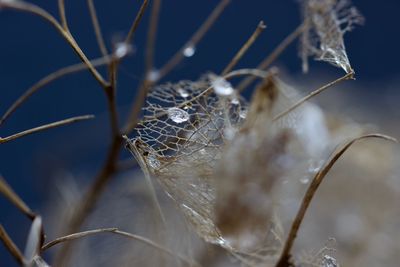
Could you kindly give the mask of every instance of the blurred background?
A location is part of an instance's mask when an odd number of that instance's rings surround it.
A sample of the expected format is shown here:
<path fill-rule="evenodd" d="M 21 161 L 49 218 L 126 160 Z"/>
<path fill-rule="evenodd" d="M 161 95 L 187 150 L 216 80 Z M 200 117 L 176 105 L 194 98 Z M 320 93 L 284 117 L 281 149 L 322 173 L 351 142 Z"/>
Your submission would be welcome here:
<path fill-rule="evenodd" d="M 95 114 L 95 119 L 32 135 L 0 145 L 0 172 L 17 193 L 38 213 L 43 213 L 51 204 L 52 196 L 57 190 L 57 180 L 72 175 L 82 185 L 89 184 L 103 162 L 109 142 L 109 132 L 106 99 L 100 87 L 87 71 L 67 76 L 52 83 L 33 96 L 0 127 L 0 136 L 4 137 L 23 130 L 69 117 L 85 114 Z M 344 37 L 350 61 L 356 72 L 356 81 L 342 83 L 314 100 L 340 116 L 347 116 L 360 123 L 369 123 L 384 133 L 399 137 L 400 101 L 399 81 L 400 68 L 398 50 L 400 43 L 399 15 L 400 2 L 396 0 L 374 1 L 352 0 L 354 4 L 366 18 L 365 24 Z M 237 68 L 254 67 L 275 48 L 277 44 L 297 27 L 301 22 L 298 2 L 293 0 L 271 1 L 250 0 L 246 1 L 233 0 L 197 47 L 194 55 L 186 59 L 162 81 L 177 81 L 183 79 L 196 79 L 207 71 L 220 72 L 255 29 L 260 20 L 264 21 L 267 28 L 239 64 Z M 53 28 L 41 19 L 32 15 L 8 10 L 0 10 L 0 114 L 4 112 L 27 88 L 46 75 L 62 67 L 80 62 L 72 50 Z M 162 66 L 190 37 L 219 1 L 187 1 L 169 0 L 162 2 L 156 46 L 155 67 Z M 134 53 L 122 62 L 118 87 L 118 107 L 122 115 L 127 113 L 134 97 L 138 83 L 143 76 L 144 53 L 149 13 L 148 9 L 134 39 Z M 311 62 L 310 73 L 301 74 L 301 62 L 298 56 L 298 42 L 289 47 L 276 63 L 280 69 L 301 92 L 307 92 L 344 74 L 341 70 L 321 62 Z M 142 1 L 119 1 L 95 1 L 99 19 L 108 48 L 127 33 Z M 66 1 L 66 11 L 71 31 L 83 50 L 90 59 L 100 55 L 85 1 Z M 0 221 L 22 250 L 31 223 L 4 199 L 0 197 Z M 34 2 L 57 17 L 57 1 L 39 0 Z M 15 266 L 14 261 L 4 248 L 0 245 L 0 266 Z M 338 100 L 332 104 L 331 98 Z M 127 151 L 123 157 L 129 157 Z"/>

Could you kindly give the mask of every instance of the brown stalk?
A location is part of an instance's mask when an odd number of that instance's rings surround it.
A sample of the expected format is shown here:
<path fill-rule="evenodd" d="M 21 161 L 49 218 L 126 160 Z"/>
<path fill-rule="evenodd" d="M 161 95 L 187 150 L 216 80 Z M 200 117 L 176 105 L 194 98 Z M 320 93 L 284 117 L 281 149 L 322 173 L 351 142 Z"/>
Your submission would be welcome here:
<path fill-rule="evenodd" d="M 24 263 L 24 256 L 9 236 L 6 231 L 0 223 L 0 238 L 4 245 L 10 253 L 16 260 L 22 267 Z"/>
<path fill-rule="evenodd" d="M 230 2 L 230 0 L 221 0 L 218 4 L 196 32 L 192 36 L 185 44 L 185 45 L 174 54 L 164 66 L 160 68 L 158 78 L 160 79 L 168 74 L 172 70 L 181 62 L 184 57 L 183 53 L 184 49 L 190 46 L 195 47 L 208 31 L 213 25 L 218 18 Z"/>
<path fill-rule="evenodd" d="M 79 116 L 70 118 L 63 120 L 62 120 L 48 124 L 33 128 L 12 135 L 7 137 L 3 138 L 0 137 L 0 144 L 8 142 L 27 135 L 57 127 L 73 123 L 84 120 L 86 120 L 94 118 L 94 116 L 92 115 L 82 115 L 84 116 Z"/>
<path fill-rule="evenodd" d="M 226 74 L 232 70 L 247 51 L 256 40 L 266 27 L 266 26 L 263 21 L 260 21 L 256 29 L 250 37 L 240 49 L 233 58 L 227 66 L 226 66 L 221 75 L 222 76 Z"/>
<path fill-rule="evenodd" d="M 88 6 L 91 19 L 94 29 L 96 37 L 97 42 L 100 50 L 103 56 L 105 56 L 108 54 L 107 50 L 102 33 L 100 25 L 98 19 L 95 7 L 93 1 L 94 0 L 87 0 L 87 4 Z"/>
<path fill-rule="evenodd" d="M 127 35 L 125 40 L 125 44 L 129 44 L 133 39 L 134 35 L 145 11 L 147 8 L 149 0 L 144 0 L 133 22 Z"/>
<path fill-rule="evenodd" d="M 299 26 L 291 33 L 274 49 L 272 53 L 267 56 L 257 67 L 257 69 L 265 70 L 266 69 L 276 60 L 293 41 L 303 32 L 305 28 L 305 24 L 302 24 Z M 245 79 L 235 88 L 240 92 L 242 91 L 250 85 L 255 79 L 254 77 L 249 77 Z"/>
<path fill-rule="evenodd" d="M 60 18 L 62 28 L 66 31 L 69 31 L 68 26 L 67 17 L 66 19 L 65 4 L 65 0 L 58 0 L 58 6 Z"/>
<path fill-rule="evenodd" d="M 72 48 L 79 57 L 88 67 L 90 71 L 95 78 L 100 84 L 103 88 L 107 88 L 108 84 L 101 75 L 95 68 L 91 63 L 68 30 L 64 29 L 55 18 L 46 11 L 39 7 L 33 4 L 28 3 L 23 1 L 15 1 L 9 2 L 1 3 L 1 7 L 13 9 L 33 14 L 38 16 L 44 19 L 56 28 L 56 29 L 63 37 Z"/>
<path fill-rule="evenodd" d="M 107 153 L 107 156 L 103 166 L 94 179 L 93 183 L 83 197 L 82 201 L 82 205 L 78 206 L 72 216 L 66 230 L 67 233 L 73 233 L 78 231 L 88 215 L 91 211 L 101 194 L 104 190 L 110 179 L 118 170 L 117 166 L 117 162 L 123 142 L 123 138 L 118 125 L 118 115 L 115 98 L 117 75 L 118 58 L 113 58 L 110 63 L 109 70 L 110 80 L 110 84 L 106 89 L 107 100 L 110 114 L 110 121 L 113 135 L 110 147 Z M 65 262 L 69 256 L 72 246 L 70 243 L 66 243 L 57 254 L 55 261 L 56 265 Z M 137 15 L 126 40 L 130 40 L 137 28 L 145 10 L 147 5 L 147 0 L 144 1 Z"/>
<path fill-rule="evenodd" d="M 2 194 L 25 215 L 32 220 L 34 219 L 36 215 L 26 204 L 13 190 L 10 185 L 6 182 L 4 178 L 0 175 L 0 193 Z"/>
<path fill-rule="evenodd" d="M 323 180 L 340 157 L 344 154 L 346 150 L 356 142 L 362 139 L 371 138 L 379 138 L 395 142 L 397 142 L 397 140 L 389 136 L 384 135 L 380 134 L 368 134 L 355 138 L 343 145 L 340 149 L 336 150 L 324 164 L 320 171 L 317 172 L 310 184 L 305 194 L 300 207 L 294 220 L 291 226 L 288 236 L 286 240 L 279 260 L 275 267 L 287 267 L 291 266 L 291 251 L 299 229 L 310 204 L 318 189 Z"/>
<path fill-rule="evenodd" d="M 29 88 L 9 107 L 0 120 L 0 124 L 1 126 L 4 122 L 6 120 L 28 99 L 35 93 L 45 86 L 54 81 L 66 75 L 75 73 L 84 70 L 88 68 L 87 64 L 83 63 L 79 63 L 65 67 L 64 67 L 48 75 L 40 80 Z M 110 57 L 106 56 L 101 58 L 95 59 L 91 61 L 93 66 L 100 66 L 106 64 L 110 61 Z"/>
<path fill-rule="evenodd" d="M 104 228 L 102 229 L 98 229 L 85 231 L 76 233 L 61 237 L 49 242 L 42 246 L 41 250 L 42 252 L 56 245 L 64 242 L 71 241 L 82 238 L 101 233 L 109 233 L 118 235 L 126 237 L 141 242 L 159 250 L 173 257 L 176 257 L 183 262 L 193 266 L 194 262 L 181 256 L 176 254 L 167 248 L 162 246 L 151 240 L 142 236 L 137 235 L 122 231 L 118 230 L 118 228 Z"/>
<path fill-rule="evenodd" d="M 291 107 L 275 116 L 272 121 L 274 121 L 278 120 L 294 110 L 313 97 L 317 95 L 340 82 L 346 80 L 353 79 L 354 75 L 354 72 L 351 72 L 347 74 L 323 86 L 313 91 L 306 96 L 301 99 L 291 106 Z"/>

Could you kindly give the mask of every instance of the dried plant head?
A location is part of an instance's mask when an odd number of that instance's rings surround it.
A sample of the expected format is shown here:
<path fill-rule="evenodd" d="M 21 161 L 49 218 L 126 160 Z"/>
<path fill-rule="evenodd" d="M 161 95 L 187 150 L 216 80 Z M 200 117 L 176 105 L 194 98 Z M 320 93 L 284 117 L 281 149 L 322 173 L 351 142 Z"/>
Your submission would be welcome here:
<path fill-rule="evenodd" d="M 348 58 L 344 42 L 344 34 L 353 29 L 354 25 L 363 23 L 363 18 L 355 7 L 351 6 L 350 0 L 302 0 L 302 12 L 305 27 L 301 39 L 301 49 L 300 54 L 303 61 L 303 71 L 308 72 L 308 57 L 313 56 L 318 60 L 325 61 L 333 65 L 343 69 L 347 73 L 354 72 Z"/>
<path fill-rule="evenodd" d="M 145 165 L 150 175 L 155 176 L 168 195 L 174 200 L 201 237 L 212 243 L 223 243 L 220 233 L 214 224 L 214 217 L 213 206 L 215 198 L 215 190 L 212 184 L 212 175 L 215 164 L 221 156 L 222 146 L 231 134 L 226 129 L 232 130 L 240 125 L 243 120 L 241 113 L 246 109 L 246 103 L 242 98 L 234 96 L 219 97 L 211 87 L 218 77 L 209 73 L 197 81 L 181 81 L 175 84 L 170 83 L 157 86 L 150 90 L 144 109 L 144 117 L 135 130 L 136 136 L 130 143 L 130 148 L 134 153 Z M 225 81 L 217 81 L 221 83 Z"/>

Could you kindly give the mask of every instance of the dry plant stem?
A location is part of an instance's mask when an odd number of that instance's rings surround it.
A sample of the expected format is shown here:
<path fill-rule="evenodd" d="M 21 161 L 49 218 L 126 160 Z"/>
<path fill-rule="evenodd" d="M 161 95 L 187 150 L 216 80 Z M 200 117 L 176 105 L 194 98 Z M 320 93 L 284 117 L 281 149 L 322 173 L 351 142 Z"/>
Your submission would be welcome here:
<path fill-rule="evenodd" d="M 141 6 L 139 11 L 136 16 L 134 21 L 127 35 L 125 40 L 125 44 L 130 44 L 128 43 L 132 42 L 134 35 L 145 11 L 148 5 L 149 0 L 144 0 Z"/>
<path fill-rule="evenodd" d="M 108 87 L 108 83 L 104 79 L 101 74 L 97 71 L 83 52 L 70 33 L 68 29 L 63 28 L 55 18 L 47 12 L 41 8 L 33 4 L 21 1 L 13 1 L 11 2 L 1 3 L 0 7 L 14 9 L 20 11 L 27 12 L 38 16 L 44 19 L 56 28 L 56 29 L 64 38 L 67 42 L 73 49 L 74 51 L 79 57 L 88 67 L 90 71 L 95 78 L 100 84 L 104 88 Z"/>
<path fill-rule="evenodd" d="M 161 6 L 161 0 L 154 0 L 152 5 L 152 9 L 150 19 L 149 29 L 148 29 L 146 46 L 145 57 L 145 70 L 146 76 L 153 68 L 154 60 L 155 46 L 157 30 L 158 22 L 159 18 L 159 14 Z"/>
<path fill-rule="evenodd" d="M 139 87 L 137 95 L 133 104 L 124 128 L 123 133 L 127 135 L 134 129 L 138 121 L 138 117 L 146 97 L 148 89 L 157 81 L 152 81 L 148 79 L 149 74 L 153 67 L 153 61 L 155 36 L 157 28 L 158 14 L 159 5 L 158 0 L 152 6 L 153 7 L 148 34 L 145 65 L 146 65 L 145 76 Z M 175 53 L 173 57 L 159 70 L 157 80 L 159 80 L 170 72 L 183 58 L 183 50 L 189 45 L 195 46 L 203 37 L 214 23 L 225 8 L 230 2 L 230 0 L 221 0 L 220 2 L 200 27 L 183 47 Z"/>
<path fill-rule="evenodd" d="M 118 228 L 104 228 L 102 229 L 98 229 L 81 232 L 76 233 L 58 238 L 43 245 L 41 249 L 42 252 L 54 246 L 63 242 L 71 241 L 85 237 L 102 233 L 109 233 L 118 235 L 130 238 L 148 245 L 157 249 L 173 257 L 176 257 L 183 262 L 193 264 L 194 262 L 181 256 L 176 254 L 167 248 L 162 246 L 151 240 L 142 236 L 137 235 L 122 231 L 118 230 Z"/>
<path fill-rule="evenodd" d="M 13 190 L 10 186 L 0 174 L 0 193 L 3 195 L 13 204 L 23 213 L 29 218 L 32 220 L 34 219 L 36 215 L 26 204 Z"/>
<path fill-rule="evenodd" d="M 99 45 L 99 48 L 103 56 L 105 56 L 108 54 L 106 46 L 104 40 L 101 30 L 97 15 L 96 10 L 94 5 L 93 0 L 87 0 L 87 4 L 88 6 L 91 19 L 94 29 L 98 45 Z"/>
<path fill-rule="evenodd" d="M 221 0 L 219 3 L 208 17 L 200 27 L 185 44 L 182 48 L 175 53 L 172 57 L 159 71 L 159 79 L 165 76 L 172 70 L 181 62 L 184 57 L 183 50 L 188 47 L 191 46 L 195 47 L 198 43 L 204 36 L 212 26 L 230 2 L 230 0 Z"/>
<path fill-rule="evenodd" d="M 84 120 L 86 120 L 94 118 L 94 115 L 82 115 L 84 116 L 79 116 L 66 119 L 37 127 L 21 132 L 15 134 L 7 137 L 3 138 L 0 137 L 0 144 L 14 140 L 27 135 L 57 127 L 73 123 Z"/>
<path fill-rule="evenodd" d="M 60 18 L 62 28 L 67 31 L 69 31 L 68 27 L 67 18 L 66 20 L 65 5 L 65 0 L 58 0 L 58 6 Z"/>
<path fill-rule="evenodd" d="M 302 24 L 299 26 L 291 33 L 274 49 L 272 53 L 267 56 L 257 67 L 259 69 L 265 70 L 266 69 L 276 60 L 293 41 L 303 32 L 305 28 L 305 24 Z M 254 77 L 248 77 L 239 84 L 236 89 L 240 92 L 244 90 L 246 88 L 254 81 Z"/>
<path fill-rule="evenodd" d="M 81 205 L 77 206 L 75 212 L 74 212 L 66 230 L 66 233 L 73 233 L 78 231 L 88 215 L 91 211 L 101 194 L 104 190 L 110 179 L 117 171 L 116 164 L 119 154 L 121 148 L 123 143 L 123 138 L 119 136 L 114 137 L 106 158 L 105 162 L 102 168 L 96 177 L 95 176 L 94 182 L 84 196 L 80 203 Z M 65 262 L 69 255 L 71 248 L 71 243 L 66 243 L 58 252 L 56 256 L 54 266 L 58 266 Z"/>
<path fill-rule="evenodd" d="M 274 121 L 278 120 L 294 110 L 313 97 L 319 94 L 329 88 L 344 80 L 353 79 L 354 75 L 354 72 L 351 72 L 347 74 L 323 86 L 313 91 L 306 96 L 301 99 L 286 110 L 277 115 L 273 118 L 273 122 Z"/>
<path fill-rule="evenodd" d="M 85 70 L 89 67 L 84 63 L 79 63 L 74 65 L 73 65 L 62 68 L 48 75 L 40 80 L 32 86 L 12 104 L 1 118 L 0 121 L 0 125 L 2 125 L 6 119 L 7 119 L 28 99 L 35 93 L 45 86 L 54 81 L 69 74 L 72 74 L 81 71 Z M 91 61 L 93 66 L 99 66 L 104 65 L 110 62 L 110 56 L 106 56 L 101 58 L 95 59 Z"/>
<path fill-rule="evenodd" d="M 0 238 L 3 243 L 10 253 L 16 260 L 22 267 L 24 263 L 24 256 L 15 244 L 11 239 L 1 224 L 0 225 Z"/>
<path fill-rule="evenodd" d="M 57 238 L 56 239 L 45 244 L 41 247 L 41 250 L 42 252 L 60 243 L 73 240 L 78 239 L 92 235 L 98 234 L 99 233 L 110 232 L 114 232 L 118 229 L 116 228 L 102 228 L 104 229 L 100 229 L 90 230 L 86 231 L 72 234 Z"/>
<path fill-rule="evenodd" d="M 397 140 L 389 136 L 384 135 L 380 134 L 368 134 L 353 139 L 344 145 L 339 149 L 332 154 L 330 158 L 326 161 L 320 171 L 317 172 L 309 186 L 302 201 L 301 205 L 293 222 L 289 233 L 285 243 L 279 260 L 275 267 L 286 267 L 291 266 L 290 259 L 291 261 L 291 251 L 299 229 L 304 218 L 306 212 L 314 196 L 320 185 L 323 180 L 340 157 L 344 154 L 347 149 L 357 141 L 368 138 L 379 138 L 395 142 L 397 142 Z"/>
<path fill-rule="evenodd" d="M 266 27 L 266 26 L 263 21 L 260 21 L 256 29 L 250 37 L 246 42 L 240 49 L 228 65 L 226 66 L 221 75 L 222 76 L 226 74 L 232 70 L 243 56 L 258 37 L 263 31 Z"/>

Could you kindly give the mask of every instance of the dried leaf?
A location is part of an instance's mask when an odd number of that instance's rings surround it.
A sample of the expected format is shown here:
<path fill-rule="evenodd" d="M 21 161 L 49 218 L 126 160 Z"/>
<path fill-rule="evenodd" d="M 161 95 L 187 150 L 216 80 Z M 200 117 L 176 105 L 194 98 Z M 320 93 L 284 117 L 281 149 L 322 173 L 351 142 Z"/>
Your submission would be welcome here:
<path fill-rule="evenodd" d="M 308 72 L 308 57 L 313 56 L 318 60 L 325 61 L 333 65 L 341 68 L 347 73 L 354 72 L 349 61 L 346 51 L 343 37 L 345 33 L 352 30 L 355 24 L 362 24 L 363 18 L 355 7 L 351 7 L 349 0 L 302 0 L 302 10 L 306 28 L 303 32 L 301 40 L 301 57 L 303 61 L 303 71 Z"/>

